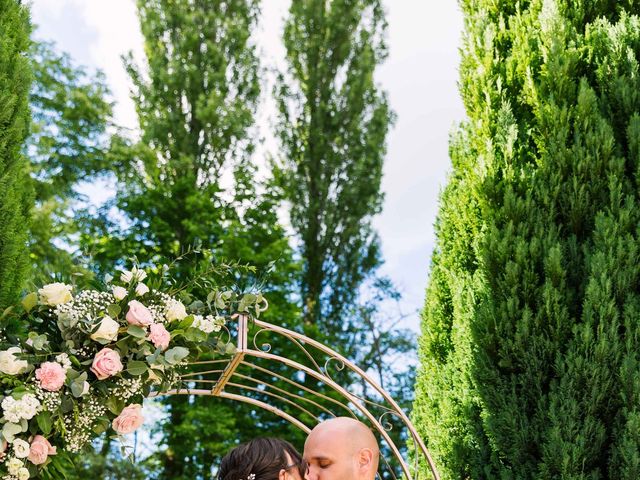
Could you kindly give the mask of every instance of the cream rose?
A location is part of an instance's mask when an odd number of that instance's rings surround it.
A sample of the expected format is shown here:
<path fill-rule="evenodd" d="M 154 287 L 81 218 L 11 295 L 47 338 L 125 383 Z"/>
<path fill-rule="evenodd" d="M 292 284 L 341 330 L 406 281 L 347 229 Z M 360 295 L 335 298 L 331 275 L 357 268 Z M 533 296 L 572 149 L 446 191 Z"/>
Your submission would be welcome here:
<path fill-rule="evenodd" d="M 17 475 L 19 469 L 23 467 L 24 463 L 20 460 L 16 458 L 11 458 L 6 464 L 7 469 L 9 474 L 12 475 Z"/>
<path fill-rule="evenodd" d="M 124 408 L 118 417 L 113 420 L 112 425 L 115 432 L 119 435 L 131 433 L 140 427 L 143 423 L 144 419 L 142 413 L 142 406 L 138 404 L 133 404 Z"/>
<path fill-rule="evenodd" d="M 66 371 L 59 363 L 53 362 L 45 362 L 35 371 L 35 375 L 41 386 L 44 390 L 54 392 L 60 390 L 64 384 L 66 377 Z"/>
<path fill-rule="evenodd" d="M 11 347 L 5 351 L 0 351 L 0 372 L 11 375 L 16 375 L 24 372 L 28 369 L 29 365 L 27 361 L 18 359 L 15 355 L 21 353 L 21 349 L 18 347 Z"/>
<path fill-rule="evenodd" d="M 184 319 L 187 315 L 186 309 L 184 305 L 179 301 L 173 301 L 167 305 L 167 308 L 165 312 L 165 316 L 168 321 L 179 320 Z"/>
<path fill-rule="evenodd" d="M 136 287 L 135 292 L 137 296 L 142 296 L 149 292 L 149 287 L 142 283 L 139 283 Z"/>
<path fill-rule="evenodd" d="M 156 348 L 167 349 L 170 341 L 170 334 L 162 324 L 152 324 L 150 327 L 149 340 L 153 343 Z"/>
<path fill-rule="evenodd" d="M 29 470 L 26 468 L 23 467 L 19 469 L 17 473 L 18 480 L 28 480 L 30 477 Z"/>
<path fill-rule="evenodd" d="M 90 369 L 96 376 L 99 380 L 103 380 L 114 375 L 115 375 L 123 370 L 123 365 L 122 365 L 119 353 L 109 348 L 104 348 L 98 352 L 94 358 L 92 365 Z"/>
<path fill-rule="evenodd" d="M 129 283 L 135 280 L 140 281 L 144 280 L 147 276 L 146 271 L 140 270 L 134 266 L 131 271 L 126 271 L 128 270 L 123 271 L 120 278 L 122 282 Z"/>
<path fill-rule="evenodd" d="M 43 286 L 38 292 L 40 297 L 40 303 L 53 306 L 69 302 L 73 298 L 71 292 L 72 287 L 63 283 L 54 283 Z"/>
<path fill-rule="evenodd" d="M 124 288 L 120 286 L 114 286 L 112 290 L 112 294 L 114 295 L 115 299 L 119 301 L 125 298 L 127 294 L 127 290 Z"/>
<path fill-rule="evenodd" d="M 118 335 L 119 324 L 109 316 L 102 317 L 102 319 L 98 328 L 95 332 L 91 334 L 90 338 L 96 341 L 102 340 L 112 342 L 117 339 Z"/>
<path fill-rule="evenodd" d="M 153 316 L 149 310 L 141 303 L 136 300 L 133 300 L 128 303 L 129 307 L 129 310 L 126 315 L 126 319 L 129 324 L 133 325 L 142 326 L 142 327 L 150 325 L 153 321 Z"/>
<path fill-rule="evenodd" d="M 15 439 L 12 443 L 13 450 L 16 457 L 21 459 L 29 457 L 30 449 L 29 443 L 21 439 Z"/>
<path fill-rule="evenodd" d="M 36 435 L 31 442 L 30 451 L 28 458 L 30 462 L 36 465 L 40 465 L 46 462 L 48 456 L 55 455 L 56 453 L 56 447 L 53 447 L 46 438 L 40 435 Z"/>

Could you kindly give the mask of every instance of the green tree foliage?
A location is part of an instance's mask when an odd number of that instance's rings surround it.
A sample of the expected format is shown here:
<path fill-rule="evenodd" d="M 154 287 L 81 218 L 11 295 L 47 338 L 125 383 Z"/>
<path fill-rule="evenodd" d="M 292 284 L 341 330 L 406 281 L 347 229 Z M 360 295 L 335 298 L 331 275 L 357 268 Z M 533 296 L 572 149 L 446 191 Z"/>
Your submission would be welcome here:
<path fill-rule="evenodd" d="M 0 312 L 16 301 L 28 271 L 29 262 L 27 239 L 30 211 L 33 201 L 33 194 L 29 178 L 29 170 L 27 161 L 22 152 L 23 143 L 29 130 L 30 116 L 28 97 L 32 76 L 27 53 L 29 46 L 30 22 L 27 8 L 15 0 L 1 0 L 0 5 Z"/>
<path fill-rule="evenodd" d="M 97 268 L 104 272 L 125 255 L 136 255 L 140 260 L 163 261 L 177 256 L 190 247 L 212 251 L 212 261 L 224 259 L 249 263 L 264 271 L 275 259 L 276 265 L 264 290 L 271 306 L 264 318 L 275 323 L 295 322 L 299 315 L 295 306 L 289 299 L 297 269 L 286 235 L 277 218 L 278 197 L 260 185 L 258 172 L 252 160 L 254 120 L 260 91 L 256 50 L 249 37 L 257 21 L 258 2 L 253 0 L 202 2 L 142 1 L 137 3 L 140 23 L 145 42 L 146 65 L 139 67 L 130 55 L 125 61 L 133 83 L 133 98 L 140 122 L 141 139 L 136 143 L 121 137 L 112 142 L 111 154 L 116 159 L 132 158 L 132 164 L 117 171 L 118 191 L 115 199 L 103 208 L 100 217 L 88 220 L 82 239 L 82 244 L 88 245 Z M 167 417 L 158 430 L 161 440 L 157 456 L 163 468 L 158 478 L 177 479 L 210 478 L 212 466 L 239 440 L 251 438 L 265 426 L 267 415 L 233 403 L 213 398 L 174 396 L 166 400 Z M 177 275 L 183 279 L 191 278 L 195 269 L 204 268 L 200 262 L 182 261 Z M 109 215 L 117 207 L 118 216 Z"/>
<path fill-rule="evenodd" d="M 279 77 L 277 92 L 280 114 L 277 131 L 282 147 L 280 159 L 274 167 L 275 178 L 290 203 L 291 225 L 299 237 L 303 269 L 301 288 L 306 323 L 323 328 L 332 336 L 341 329 L 341 315 L 355 302 L 361 283 L 381 264 L 378 238 L 371 226 L 371 217 L 380 211 L 383 196 L 380 191 L 383 160 L 386 152 L 386 135 L 393 117 L 385 95 L 374 82 L 374 69 L 387 55 L 385 37 L 386 24 L 381 2 L 377 0 L 339 1 L 293 0 L 283 34 L 289 72 Z"/>
<path fill-rule="evenodd" d="M 398 300 L 398 294 L 388 279 L 378 277 L 378 268 L 382 262 L 379 240 L 371 224 L 372 217 L 381 211 L 383 196 L 380 190 L 383 164 L 386 153 L 386 137 L 394 116 L 389 107 L 386 93 L 375 83 L 375 69 L 387 56 L 385 12 L 379 0 L 336 1 L 312 0 L 292 0 L 283 35 L 288 71 L 278 76 L 276 91 L 279 113 L 276 132 L 281 144 L 280 156 L 273 164 L 275 181 L 289 204 L 290 222 L 299 240 L 299 253 L 303 266 L 299 284 L 306 334 L 342 352 L 386 387 L 402 406 L 409 406 L 412 397 L 413 375 L 406 358 L 413 350 L 412 335 L 390 322 L 384 305 Z M 380 399 L 356 377 L 345 370 L 331 373 L 342 386 L 360 386 L 362 393 L 371 400 Z M 330 396 L 331 392 L 307 377 L 307 385 Z M 402 430 L 397 426 L 391 433 L 399 443 Z M 393 362 L 404 356 L 403 366 Z"/>
<path fill-rule="evenodd" d="M 559 0 L 504 2 L 462 0 L 465 27 L 460 86 L 468 117 L 451 141 L 452 174 L 442 196 L 437 226 L 438 238 L 423 317 L 419 372 L 414 417 L 435 456 L 444 478 L 505 479 L 640 479 L 640 295 L 639 231 L 640 99 L 640 23 L 638 2 L 574 2 Z"/>
<path fill-rule="evenodd" d="M 112 165 L 109 156 L 109 136 L 106 129 L 111 125 L 112 106 L 108 99 L 109 95 L 104 76 L 99 72 L 92 76 L 82 68 L 75 65 L 68 55 L 57 52 L 53 44 L 33 41 L 30 54 L 34 76 L 30 100 L 33 117 L 31 132 L 26 144 L 26 153 L 31 162 L 36 195 L 36 206 L 33 210 L 30 237 L 31 258 L 33 265 L 32 281 L 39 283 L 50 281 L 53 276 L 66 276 L 79 271 L 88 272 L 82 266 L 80 246 L 78 240 L 85 215 L 88 198 L 77 189 L 83 184 L 108 177 L 117 166 Z"/>

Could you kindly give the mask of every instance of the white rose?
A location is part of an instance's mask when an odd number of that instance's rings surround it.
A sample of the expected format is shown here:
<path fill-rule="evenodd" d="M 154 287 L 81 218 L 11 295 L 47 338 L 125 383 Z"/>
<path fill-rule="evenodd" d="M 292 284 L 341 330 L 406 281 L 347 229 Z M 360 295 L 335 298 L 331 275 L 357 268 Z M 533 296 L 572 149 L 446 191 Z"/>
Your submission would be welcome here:
<path fill-rule="evenodd" d="M 124 288 L 120 286 L 117 286 L 113 287 L 112 292 L 116 300 L 121 300 L 125 298 L 127 294 L 127 290 Z"/>
<path fill-rule="evenodd" d="M 11 475 L 17 475 L 18 472 L 23 466 L 24 465 L 22 461 L 16 458 L 11 458 L 6 464 L 8 472 Z"/>
<path fill-rule="evenodd" d="M 15 456 L 18 458 L 25 458 L 29 456 L 30 452 L 30 448 L 29 443 L 21 439 L 15 439 L 12 444 Z"/>
<path fill-rule="evenodd" d="M 27 480 L 31 477 L 27 468 L 22 467 L 22 468 L 19 469 L 17 473 L 18 480 Z"/>
<path fill-rule="evenodd" d="M 73 299 L 71 292 L 72 287 L 63 283 L 54 283 L 43 286 L 38 292 L 40 297 L 40 303 L 53 306 L 68 302 Z"/>
<path fill-rule="evenodd" d="M 207 334 L 212 332 L 214 328 L 213 324 L 209 317 L 205 318 L 200 315 L 194 315 L 194 321 L 192 325 L 193 327 L 198 329 Z"/>
<path fill-rule="evenodd" d="M 143 283 L 139 283 L 136 288 L 135 291 L 138 296 L 142 296 L 149 292 L 149 288 L 144 284 Z"/>
<path fill-rule="evenodd" d="M 135 280 L 140 281 L 144 280 L 147 276 L 146 272 L 143 271 L 134 266 L 131 271 L 124 270 L 122 273 L 120 278 L 122 282 L 129 283 Z"/>
<path fill-rule="evenodd" d="M 118 335 L 119 324 L 110 317 L 108 316 L 104 316 L 101 321 L 98 329 L 92 334 L 91 334 L 90 338 L 96 341 L 101 340 L 105 340 L 111 342 L 116 340 Z"/>
<path fill-rule="evenodd" d="M 5 351 L 0 351 L 0 372 L 11 375 L 16 375 L 22 373 L 27 370 L 29 366 L 27 361 L 23 360 L 20 360 L 15 357 L 15 354 L 20 354 L 22 350 L 18 347 L 11 347 Z"/>
<path fill-rule="evenodd" d="M 185 318 L 187 314 L 185 307 L 180 301 L 172 301 L 167 307 L 165 312 L 165 316 L 168 321 L 181 320 Z"/>
<path fill-rule="evenodd" d="M 133 277 L 132 271 L 124 270 L 121 275 L 120 278 L 121 281 L 125 283 L 130 283 Z"/>

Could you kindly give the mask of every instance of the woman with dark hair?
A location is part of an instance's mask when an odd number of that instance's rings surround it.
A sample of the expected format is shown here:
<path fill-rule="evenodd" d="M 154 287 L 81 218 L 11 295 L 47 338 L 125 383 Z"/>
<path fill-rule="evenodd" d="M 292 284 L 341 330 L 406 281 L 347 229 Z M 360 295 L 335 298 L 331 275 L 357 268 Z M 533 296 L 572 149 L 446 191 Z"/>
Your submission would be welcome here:
<path fill-rule="evenodd" d="M 256 438 L 233 449 L 222 459 L 218 474 L 218 480 L 303 480 L 307 470 L 307 466 L 302 457 L 291 444 L 283 440 L 275 438 Z"/>

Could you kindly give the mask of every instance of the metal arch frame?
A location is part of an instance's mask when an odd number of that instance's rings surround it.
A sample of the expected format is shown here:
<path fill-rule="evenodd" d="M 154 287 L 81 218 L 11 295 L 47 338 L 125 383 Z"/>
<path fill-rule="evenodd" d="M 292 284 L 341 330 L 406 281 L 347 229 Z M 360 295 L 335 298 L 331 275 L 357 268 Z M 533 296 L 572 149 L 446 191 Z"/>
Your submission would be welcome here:
<path fill-rule="evenodd" d="M 183 375 L 181 380 L 197 385 L 212 385 L 208 388 L 182 388 L 165 392 L 152 392 L 150 396 L 179 395 L 192 395 L 215 396 L 252 405 L 270 412 L 286 420 L 306 433 L 310 432 L 311 428 L 293 415 L 267 402 L 244 395 L 242 391 L 253 391 L 296 408 L 316 422 L 322 419 L 300 404 L 308 403 L 321 410 L 322 414 L 336 415 L 325 406 L 308 397 L 315 396 L 346 410 L 347 414 L 357 419 L 358 414 L 366 418 L 381 437 L 399 464 L 405 478 L 409 480 L 420 478 L 419 466 L 420 460 L 426 463 L 434 480 L 440 480 L 435 464 L 424 443 L 410 420 L 389 394 L 358 366 L 330 348 L 306 336 L 282 327 L 258 320 L 251 320 L 259 330 L 253 335 L 253 349 L 249 344 L 249 318 L 241 314 L 238 318 L 237 339 L 237 350 L 231 359 L 194 362 L 191 366 L 225 364 L 223 369 L 190 372 Z M 346 367 L 353 372 L 384 400 L 385 405 L 350 392 L 334 381 L 327 369 L 331 361 L 335 361 L 337 371 Z M 277 363 L 282 364 L 325 384 L 344 399 L 346 403 L 313 390 L 294 380 L 254 363 L 248 359 L 265 360 L 270 364 Z M 271 353 L 271 344 L 264 343 L 258 348 L 257 337 L 266 332 L 277 334 L 295 344 L 311 362 L 311 367 L 282 356 Z M 395 415 L 407 429 L 412 444 L 414 465 L 411 467 L 389 435 L 391 425 L 382 421 L 386 415 Z M 289 392 L 269 382 L 238 372 L 241 366 L 294 386 L 303 392 L 299 394 Z M 316 361 L 308 346 L 327 357 L 323 369 Z M 369 405 L 384 412 L 378 418 L 369 411 Z M 397 478 L 387 459 L 382 457 L 392 477 Z M 238 389 L 239 393 L 228 392 L 226 388 Z M 205 375 L 218 374 L 217 378 L 209 379 Z M 252 381 L 256 386 L 245 384 Z M 312 394 L 305 398 L 304 392 Z"/>

